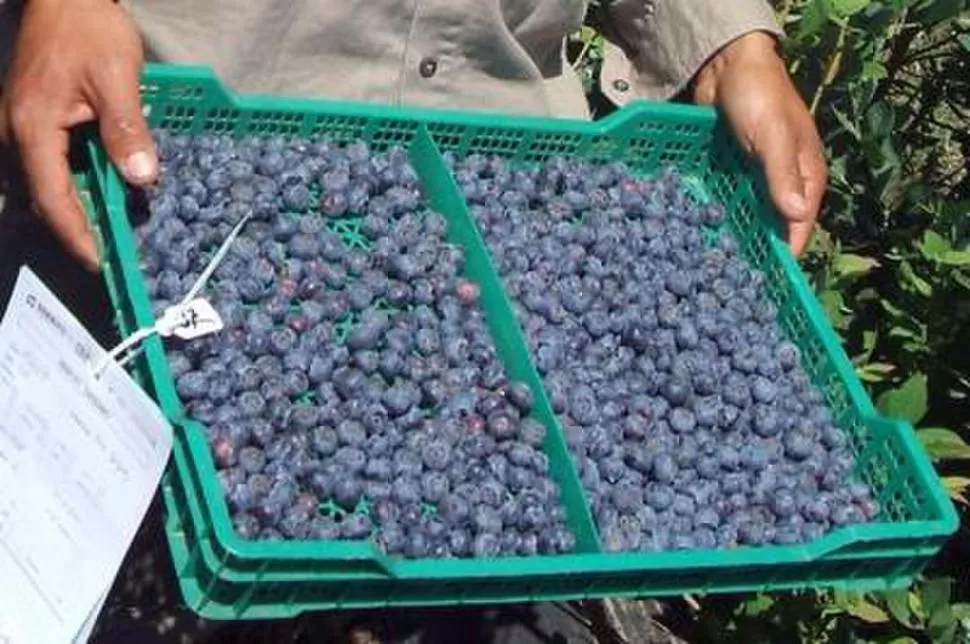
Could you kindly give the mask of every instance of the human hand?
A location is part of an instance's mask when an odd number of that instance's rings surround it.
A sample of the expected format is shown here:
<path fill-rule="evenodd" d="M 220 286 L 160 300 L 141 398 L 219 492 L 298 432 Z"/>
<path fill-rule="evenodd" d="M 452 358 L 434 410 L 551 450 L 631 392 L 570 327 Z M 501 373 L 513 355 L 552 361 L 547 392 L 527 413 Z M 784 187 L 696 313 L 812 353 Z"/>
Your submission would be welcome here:
<path fill-rule="evenodd" d="M 129 182 L 143 186 L 156 180 L 158 162 L 151 135 L 142 115 L 139 94 L 139 78 L 143 59 L 140 39 L 126 12 L 111 0 L 27 0 L 21 27 L 0 102 L 0 140 L 18 147 L 28 188 L 38 214 L 48 223 L 70 252 L 92 270 L 98 270 L 99 263 L 95 244 L 74 185 L 67 158 L 69 128 L 96 118 L 108 155 Z"/>
<path fill-rule="evenodd" d="M 763 165 L 772 200 L 786 223 L 787 238 L 794 253 L 798 255 L 803 251 L 811 237 L 827 181 L 827 169 L 819 136 L 812 116 L 795 88 L 777 51 L 774 37 L 764 32 L 752 32 L 735 40 L 713 56 L 697 75 L 693 97 L 698 103 L 714 104 L 721 108 L 745 150 L 755 155 Z"/>

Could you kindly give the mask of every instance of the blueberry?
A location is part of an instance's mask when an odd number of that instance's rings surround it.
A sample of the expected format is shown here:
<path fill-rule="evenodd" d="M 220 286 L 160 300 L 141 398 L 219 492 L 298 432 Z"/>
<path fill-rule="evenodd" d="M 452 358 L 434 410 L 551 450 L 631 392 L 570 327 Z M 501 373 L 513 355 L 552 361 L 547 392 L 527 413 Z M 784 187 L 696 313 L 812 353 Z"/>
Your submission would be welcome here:
<path fill-rule="evenodd" d="M 204 398 L 209 394 L 209 381 L 207 376 L 201 372 L 197 371 L 191 371 L 181 376 L 176 383 L 176 387 L 179 395 L 183 400 L 187 401 Z"/>
<path fill-rule="evenodd" d="M 340 444 L 353 447 L 360 447 L 364 445 L 367 439 L 367 433 L 362 423 L 358 421 L 349 419 L 345 419 L 337 425 L 336 432 Z"/>
<path fill-rule="evenodd" d="M 422 498 L 429 503 L 438 503 L 449 493 L 449 480 L 447 476 L 441 472 L 426 472 L 421 479 Z"/>
<path fill-rule="evenodd" d="M 351 511 L 355 509 L 361 499 L 363 490 L 361 484 L 356 478 L 350 477 L 344 477 L 335 481 L 332 492 L 333 500 L 346 510 Z"/>
<path fill-rule="evenodd" d="M 399 417 L 405 414 L 420 401 L 421 393 L 412 383 L 404 381 L 397 382 L 385 391 L 381 401 L 391 416 L 395 417 Z"/>
<path fill-rule="evenodd" d="M 670 411 L 668 418 L 669 426 L 676 432 L 683 434 L 687 434 L 691 432 L 695 429 L 697 423 L 694 414 L 690 410 L 683 407 L 676 407 Z"/>

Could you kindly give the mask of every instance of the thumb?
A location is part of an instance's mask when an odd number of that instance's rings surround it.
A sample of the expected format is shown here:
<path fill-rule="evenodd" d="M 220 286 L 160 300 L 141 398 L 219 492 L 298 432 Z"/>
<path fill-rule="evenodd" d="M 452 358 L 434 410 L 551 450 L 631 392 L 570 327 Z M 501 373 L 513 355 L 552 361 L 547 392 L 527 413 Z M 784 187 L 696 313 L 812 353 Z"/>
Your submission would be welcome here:
<path fill-rule="evenodd" d="M 128 182 L 135 185 L 145 185 L 154 182 L 158 173 L 158 160 L 152 136 L 142 113 L 139 91 L 139 66 L 135 64 L 126 64 L 106 70 L 99 74 L 94 83 L 95 95 L 93 99 L 98 115 L 101 138 L 112 161 Z"/>
<path fill-rule="evenodd" d="M 755 152 L 762 162 L 772 200 L 785 222 L 787 241 L 796 255 L 802 251 L 811 235 L 813 228 L 812 210 L 806 191 L 806 185 L 798 158 L 798 147 L 794 142 L 795 138 L 782 131 L 775 135 L 767 137 L 762 145 L 755 147 Z"/>

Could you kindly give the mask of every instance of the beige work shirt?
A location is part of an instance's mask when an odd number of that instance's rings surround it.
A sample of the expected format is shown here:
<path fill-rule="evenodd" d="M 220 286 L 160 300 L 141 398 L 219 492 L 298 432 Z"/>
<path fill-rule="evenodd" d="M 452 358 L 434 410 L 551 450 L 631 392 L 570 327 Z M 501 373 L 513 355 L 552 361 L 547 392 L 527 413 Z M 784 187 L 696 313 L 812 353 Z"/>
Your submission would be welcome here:
<path fill-rule="evenodd" d="M 388 103 L 588 118 L 588 108 L 578 76 L 564 60 L 565 39 L 582 25 L 588 0 L 121 0 L 141 30 L 149 59 L 168 62 L 209 64 L 231 88 L 244 93 L 272 93 L 300 97 L 327 97 Z M 599 85 L 606 96 L 619 106 L 635 98 L 667 99 L 683 89 L 705 60 L 722 46 L 748 31 L 763 30 L 780 35 L 772 7 L 766 0 L 601 0 L 608 39 Z"/>
<path fill-rule="evenodd" d="M 563 59 L 565 38 L 581 26 L 588 1 L 584 0 L 124 0 L 142 31 L 149 57 L 166 61 L 208 63 L 232 87 L 241 92 L 339 98 L 390 103 L 561 116 L 589 117 L 580 79 Z M 667 99 L 684 88 L 705 60 L 723 45 L 751 30 L 765 30 L 780 35 L 772 7 L 764 0 L 602 0 L 609 6 L 605 18 L 610 38 L 599 83 L 605 95 L 620 106 L 637 97 Z"/>

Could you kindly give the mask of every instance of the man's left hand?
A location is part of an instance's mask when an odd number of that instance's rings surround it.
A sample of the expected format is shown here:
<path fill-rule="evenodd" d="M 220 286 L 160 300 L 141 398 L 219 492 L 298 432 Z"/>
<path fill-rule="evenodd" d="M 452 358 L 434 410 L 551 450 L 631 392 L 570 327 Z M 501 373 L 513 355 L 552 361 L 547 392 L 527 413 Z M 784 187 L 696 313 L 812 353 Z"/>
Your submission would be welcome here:
<path fill-rule="evenodd" d="M 796 256 L 802 252 L 810 240 L 827 182 L 827 169 L 814 119 L 792 83 L 773 37 L 764 32 L 752 32 L 733 41 L 713 56 L 698 73 L 694 88 L 695 102 L 717 105 L 724 113 L 743 147 L 758 158 L 763 165 L 773 202 L 785 221 L 788 241 Z"/>

